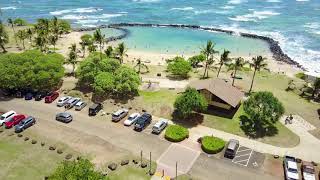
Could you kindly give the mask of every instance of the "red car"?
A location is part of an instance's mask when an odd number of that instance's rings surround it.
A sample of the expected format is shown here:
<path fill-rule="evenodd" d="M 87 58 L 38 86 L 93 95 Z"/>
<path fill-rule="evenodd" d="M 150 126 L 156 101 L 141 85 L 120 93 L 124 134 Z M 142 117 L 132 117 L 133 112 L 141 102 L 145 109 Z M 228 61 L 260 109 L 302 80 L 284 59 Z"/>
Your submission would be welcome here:
<path fill-rule="evenodd" d="M 5 127 L 9 129 L 10 128 L 20 123 L 20 121 L 21 121 L 26 118 L 26 116 L 21 114 L 17 114 L 19 115 L 15 115 L 10 121 L 5 122 Z"/>
<path fill-rule="evenodd" d="M 58 92 L 51 92 L 53 93 L 49 93 L 45 98 L 45 103 L 51 103 L 56 99 L 58 98 L 59 94 Z"/>

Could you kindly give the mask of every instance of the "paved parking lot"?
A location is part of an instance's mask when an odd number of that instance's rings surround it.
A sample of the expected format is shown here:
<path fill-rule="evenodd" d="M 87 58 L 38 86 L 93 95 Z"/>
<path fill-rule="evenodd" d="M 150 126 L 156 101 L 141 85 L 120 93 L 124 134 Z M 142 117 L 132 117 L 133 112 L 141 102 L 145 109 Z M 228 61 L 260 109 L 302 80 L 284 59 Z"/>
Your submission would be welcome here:
<path fill-rule="evenodd" d="M 264 162 L 265 156 L 264 154 L 257 152 L 249 148 L 243 146 L 239 146 L 239 147 L 234 158 L 234 159 L 231 160 L 231 162 L 241 166 L 252 168 L 260 168 Z"/>

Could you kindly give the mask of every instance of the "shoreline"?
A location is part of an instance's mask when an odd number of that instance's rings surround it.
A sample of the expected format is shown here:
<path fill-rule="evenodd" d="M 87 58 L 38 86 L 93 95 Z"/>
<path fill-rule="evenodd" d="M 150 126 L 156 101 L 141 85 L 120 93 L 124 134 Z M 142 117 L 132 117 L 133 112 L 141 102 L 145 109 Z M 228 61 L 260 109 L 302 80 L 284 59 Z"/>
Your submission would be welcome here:
<path fill-rule="evenodd" d="M 75 31 L 79 32 L 88 31 L 92 31 L 97 29 L 98 28 L 111 28 L 119 30 L 123 32 L 123 34 L 106 39 L 107 42 L 110 42 L 120 40 L 126 38 L 130 33 L 130 31 L 123 27 L 161 27 L 182 28 L 186 28 L 199 30 L 212 31 L 226 33 L 232 35 L 237 33 L 235 32 L 230 30 L 226 30 L 219 28 L 215 28 L 207 27 L 196 25 L 174 24 L 159 24 L 139 23 L 114 23 L 116 24 L 103 25 L 96 27 L 80 28 L 76 28 L 72 30 Z M 283 52 L 279 44 L 279 42 L 269 37 L 257 35 L 256 34 L 244 33 L 240 32 L 239 35 L 243 37 L 262 40 L 266 42 L 269 46 L 269 49 L 272 54 L 272 58 L 276 61 L 281 62 L 283 62 L 289 65 L 294 66 L 303 71 L 307 70 L 299 63 L 290 58 L 288 55 Z"/>

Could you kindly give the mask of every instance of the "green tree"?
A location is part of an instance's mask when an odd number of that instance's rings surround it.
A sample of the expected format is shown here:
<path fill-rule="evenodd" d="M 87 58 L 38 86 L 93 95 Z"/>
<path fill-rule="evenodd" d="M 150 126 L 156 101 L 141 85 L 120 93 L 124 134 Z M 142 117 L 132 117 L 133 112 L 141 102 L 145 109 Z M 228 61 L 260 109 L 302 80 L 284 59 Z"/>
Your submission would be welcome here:
<path fill-rule="evenodd" d="M 88 47 L 88 51 L 91 52 L 89 53 L 96 52 L 96 45 L 92 44 L 91 43 Z"/>
<path fill-rule="evenodd" d="M 223 65 L 227 65 L 227 62 L 228 64 L 231 60 L 231 58 L 229 58 L 230 51 L 226 50 L 223 50 L 225 51 L 221 54 L 219 64 L 219 69 L 217 75 L 218 78 L 220 73 L 220 72 Z"/>
<path fill-rule="evenodd" d="M 121 64 L 123 63 L 124 57 L 125 56 L 129 56 L 126 54 L 127 50 L 127 49 L 124 43 L 123 42 L 119 44 L 118 45 L 116 49 L 117 54 Z"/>
<path fill-rule="evenodd" d="M 15 30 L 14 26 L 14 22 L 13 22 L 12 18 L 8 18 L 7 21 L 8 25 L 12 27 L 10 28 L 12 28 L 15 40 L 16 44 L 17 43 Z"/>
<path fill-rule="evenodd" d="M 145 69 L 144 73 L 148 73 L 149 71 L 149 69 L 147 65 L 142 62 L 140 58 L 138 60 L 137 58 L 137 63 L 134 67 L 134 68 L 139 75 L 141 73 L 141 69 Z"/>
<path fill-rule="evenodd" d="M 54 35 L 50 35 L 49 37 L 49 41 L 52 46 L 53 44 L 53 50 L 55 53 L 56 47 L 55 49 L 56 45 L 57 41 L 58 41 L 58 37 Z"/>
<path fill-rule="evenodd" d="M 116 84 L 115 88 L 115 92 L 118 96 L 119 98 L 121 95 L 125 95 L 136 94 L 138 91 L 139 85 L 141 84 L 139 76 L 133 69 L 126 66 L 121 66 L 120 68 L 116 70 L 115 75 L 115 80 Z"/>
<path fill-rule="evenodd" d="M 51 31 L 53 35 L 51 36 L 54 36 L 54 39 L 58 40 L 59 36 L 60 27 L 59 24 L 58 18 L 55 16 L 54 16 L 51 21 L 50 23 L 51 27 L 50 26 L 51 30 L 49 31 Z"/>
<path fill-rule="evenodd" d="M 13 21 L 14 25 L 19 26 L 26 26 L 27 25 L 27 21 L 21 18 L 17 18 Z"/>
<path fill-rule="evenodd" d="M 193 68 L 197 68 L 199 65 L 199 63 L 204 62 L 206 59 L 205 55 L 201 54 L 197 55 L 196 55 L 189 58 L 188 61 L 190 63 Z"/>
<path fill-rule="evenodd" d="M 81 48 L 83 52 L 83 57 L 85 57 L 85 51 L 87 46 L 92 45 L 93 42 L 92 41 L 93 37 L 92 36 L 88 34 L 85 34 L 81 36 L 81 40 L 80 44 L 82 48 Z"/>
<path fill-rule="evenodd" d="M 208 70 L 209 66 L 213 64 L 214 63 L 214 59 L 213 58 L 214 54 L 220 53 L 214 49 L 215 44 L 210 40 L 209 40 L 204 48 L 203 47 L 201 53 L 205 55 L 205 66 L 203 78 L 208 78 L 209 74 L 208 76 Z"/>
<path fill-rule="evenodd" d="M 316 78 L 316 79 L 313 84 L 312 98 L 313 97 L 314 99 L 316 94 L 320 89 L 320 78 Z"/>
<path fill-rule="evenodd" d="M 189 116 L 195 111 L 204 111 L 206 110 L 208 105 L 206 100 L 204 96 L 199 93 L 196 89 L 188 87 L 185 92 L 181 95 L 177 97 L 174 103 L 174 107 L 176 112 L 179 117 L 184 118 L 188 117 Z"/>
<path fill-rule="evenodd" d="M 102 59 L 102 49 L 105 42 L 105 35 L 101 33 L 101 31 L 102 30 L 98 29 L 94 32 L 93 36 L 93 40 L 97 43 L 99 44 L 100 50 L 100 59 Z"/>
<path fill-rule="evenodd" d="M 229 71 L 231 70 L 233 71 L 232 76 L 233 80 L 232 82 L 232 86 L 234 86 L 235 79 L 237 78 L 236 76 L 238 71 L 242 69 L 243 68 L 245 64 L 247 64 L 242 57 L 238 57 L 238 59 L 237 57 L 233 63 L 229 65 L 228 69 Z"/>
<path fill-rule="evenodd" d="M 101 180 L 105 179 L 102 173 L 95 170 L 94 164 L 92 164 L 89 160 L 80 158 L 77 162 L 76 160 L 70 161 L 64 161 L 58 165 L 58 166 L 55 170 L 49 177 L 50 180 L 74 180 L 78 179 L 95 180 Z"/>
<path fill-rule="evenodd" d="M 115 80 L 114 75 L 108 72 L 101 72 L 95 77 L 94 81 L 93 88 L 96 94 L 100 95 L 108 94 L 112 92 L 115 86 Z"/>
<path fill-rule="evenodd" d="M 105 51 L 106 56 L 108 57 L 112 57 L 113 55 L 113 50 L 112 46 L 108 46 L 106 50 Z"/>
<path fill-rule="evenodd" d="M 65 20 L 58 20 L 59 32 L 60 37 L 63 33 L 64 34 L 69 33 L 71 31 L 71 27 L 70 22 L 69 22 Z"/>
<path fill-rule="evenodd" d="M 252 58 L 252 62 L 250 64 L 250 68 L 251 66 L 254 70 L 254 71 L 250 87 L 249 92 L 250 93 L 251 93 L 255 77 L 256 73 L 256 72 L 261 70 L 261 68 L 265 68 L 267 67 L 267 63 L 265 61 L 268 59 L 261 56 L 257 56 L 257 57 Z"/>
<path fill-rule="evenodd" d="M 5 49 L 5 43 L 6 45 L 9 41 L 9 37 L 8 34 L 5 29 L 4 24 L 3 26 L 2 21 L 0 21 L 0 46 L 2 49 L 2 50 L 4 53 L 8 51 Z"/>
<path fill-rule="evenodd" d="M 75 67 L 77 63 L 77 48 L 75 43 L 70 46 L 72 47 L 69 47 L 70 51 L 68 55 L 67 62 L 67 63 L 72 65 L 73 69 L 72 68 L 72 73 L 73 75 L 75 71 Z"/>
<path fill-rule="evenodd" d="M 281 102 L 270 92 L 257 92 L 249 97 L 249 99 L 245 101 L 243 107 L 245 112 L 249 117 L 251 122 L 252 121 L 253 122 L 251 126 L 255 129 L 257 137 L 258 136 L 263 135 L 267 133 L 269 128 L 274 126 L 274 125 L 284 113 L 284 108 Z"/>
<path fill-rule="evenodd" d="M 28 28 L 26 31 L 27 39 L 28 37 L 30 44 L 31 42 L 30 47 L 32 46 L 32 42 L 33 32 L 31 28 Z"/>
<path fill-rule="evenodd" d="M 22 41 L 23 49 L 25 49 L 25 39 L 27 39 L 27 34 L 25 30 L 18 30 L 17 34 L 16 35 L 17 37 L 20 41 L 21 43 Z"/>
<path fill-rule="evenodd" d="M 180 57 L 175 57 L 174 59 L 170 60 L 168 65 L 167 67 L 167 71 L 171 73 L 172 75 L 177 76 L 182 78 L 186 78 L 188 77 L 188 73 L 192 70 L 192 68 L 189 62 L 187 62 L 184 58 Z"/>

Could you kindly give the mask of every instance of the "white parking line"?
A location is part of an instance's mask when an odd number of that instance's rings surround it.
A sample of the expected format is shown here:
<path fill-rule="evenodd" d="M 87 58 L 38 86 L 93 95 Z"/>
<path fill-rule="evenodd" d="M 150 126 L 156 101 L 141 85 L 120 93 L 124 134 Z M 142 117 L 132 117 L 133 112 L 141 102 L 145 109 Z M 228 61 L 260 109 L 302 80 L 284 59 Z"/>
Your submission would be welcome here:
<path fill-rule="evenodd" d="M 246 150 L 237 151 L 237 153 L 243 152 L 246 151 L 250 151 L 252 149 L 244 149 Z"/>
<path fill-rule="evenodd" d="M 235 158 L 233 159 L 240 157 L 247 156 L 251 154 L 252 153 L 250 153 L 246 154 L 233 157 Z"/>
<path fill-rule="evenodd" d="M 247 166 L 251 157 L 253 150 L 252 150 L 249 156 L 248 161 L 246 165 Z"/>
<path fill-rule="evenodd" d="M 237 156 L 235 156 L 233 160 L 232 161 L 233 163 L 241 165 L 247 167 L 253 152 L 253 150 L 248 148 L 244 150 L 240 150 L 239 152 L 239 149 L 243 146 L 241 146 L 237 149 L 236 154 L 237 155 L 238 153 L 243 152 L 250 150 L 250 153 Z M 248 156 L 248 158 L 243 160 L 240 160 L 236 161 L 237 158 L 242 157 L 244 156 Z M 242 164 L 241 162 L 246 162 L 246 164 Z"/>

